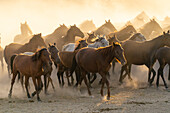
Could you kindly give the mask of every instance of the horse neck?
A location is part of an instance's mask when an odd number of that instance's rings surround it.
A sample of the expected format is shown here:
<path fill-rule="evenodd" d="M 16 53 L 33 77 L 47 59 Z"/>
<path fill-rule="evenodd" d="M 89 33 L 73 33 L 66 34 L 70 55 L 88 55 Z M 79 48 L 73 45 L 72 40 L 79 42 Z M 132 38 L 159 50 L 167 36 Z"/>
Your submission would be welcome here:
<path fill-rule="evenodd" d="M 63 37 L 63 40 L 66 42 L 73 43 L 75 40 L 75 36 L 76 36 L 73 32 L 75 31 L 69 30 L 66 35 L 67 36 Z"/>
<path fill-rule="evenodd" d="M 159 49 L 161 47 L 165 46 L 164 41 L 163 39 L 165 39 L 161 36 L 158 37 L 152 40 L 148 41 L 148 47 L 150 47 L 150 50 L 153 51 Z"/>
<path fill-rule="evenodd" d="M 18 49 L 16 53 L 19 53 L 28 52 L 26 51 L 31 52 L 35 52 L 37 48 L 35 45 L 28 43 L 27 43 L 24 45 L 19 49 Z"/>
<path fill-rule="evenodd" d="M 106 59 L 104 60 L 110 64 L 114 58 L 115 56 L 114 51 L 112 46 L 107 46 L 109 47 L 105 47 L 97 50 L 101 55 L 104 55 L 102 56 Z"/>

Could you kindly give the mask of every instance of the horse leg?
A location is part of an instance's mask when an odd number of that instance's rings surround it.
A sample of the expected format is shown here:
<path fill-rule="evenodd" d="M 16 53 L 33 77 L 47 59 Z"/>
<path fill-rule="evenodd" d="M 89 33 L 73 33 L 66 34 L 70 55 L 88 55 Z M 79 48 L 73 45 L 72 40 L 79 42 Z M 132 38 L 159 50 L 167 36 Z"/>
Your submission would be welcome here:
<path fill-rule="evenodd" d="M 168 87 L 164 78 L 163 74 L 163 70 L 162 69 L 161 77 L 164 83 L 165 88 L 167 89 Z"/>
<path fill-rule="evenodd" d="M 76 82 L 75 87 L 77 87 L 79 83 L 81 75 L 80 71 L 81 70 L 77 67 L 75 71 L 76 78 Z"/>
<path fill-rule="evenodd" d="M 82 71 L 82 76 L 87 87 L 88 93 L 90 96 L 91 94 L 91 92 L 88 85 L 86 76 L 86 72 L 84 71 Z"/>
<path fill-rule="evenodd" d="M 159 86 L 159 76 L 161 75 L 162 71 L 161 66 L 158 70 L 157 79 L 156 84 L 158 88 Z"/>
<path fill-rule="evenodd" d="M 47 94 L 47 75 L 44 75 L 44 82 L 45 92 L 43 93 Z"/>
<path fill-rule="evenodd" d="M 125 78 L 128 73 L 127 72 L 127 64 L 123 66 L 122 65 L 120 77 L 119 80 L 119 81 L 121 84 L 124 78 Z M 126 71 L 124 75 L 123 74 L 124 71 Z"/>
<path fill-rule="evenodd" d="M 4 71 L 4 66 L 3 57 L 1 60 L 2 71 Z"/>
<path fill-rule="evenodd" d="M 116 62 L 115 60 L 113 61 L 112 62 L 112 73 L 115 73 L 114 68 L 115 70 L 115 66 Z"/>
<path fill-rule="evenodd" d="M 131 82 L 132 80 L 132 79 L 130 75 L 131 71 L 132 64 L 130 64 L 128 70 L 128 78 Z"/>
<path fill-rule="evenodd" d="M 97 77 L 96 73 L 92 73 L 93 77 L 94 78 L 90 81 L 90 85 L 91 84 L 95 81 Z"/>
<path fill-rule="evenodd" d="M 102 79 L 101 91 L 100 91 L 102 98 L 104 96 L 103 93 L 103 91 L 104 85 L 106 81 L 106 77 L 105 76 L 101 74 L 102 78 L 101 81 Z"/>
<path fill-rule="evenodd" d="M 49 83 L 50 82 L 54 91 L 55 91 L 55 88 L 52 80 L 51 77 L 48 77 L 48 82 L 49 80 L 48 85 Z"/>
<path fill-rule="evenodd" d="M 168 64 L 169 68 L 169 73 L 168 80 L 170 80 L 170 64 Z"/>
<path fill-rule="evenodd" d="M 38 88 L 38 86 L 36 82 L 36 78 L 34 77 L 32 77 L 32 78 L 35 88 L 37 96 L 37 100 L 40 101 L 41 101 L 39 97 Z M 34 95 L 34 93 L 32 93 L 32 98 Z"/>
<path fill-rule="evenodd" d="M 20 80 L 23 91 L 24 91 L 23 80 L 23 75 L 20 74 Z"/>
<path fill-rule="evenodd" d="M 106 83 L 108 92 L 107 99 L 110 100 L 110 91 L 109 82 L 106 77 Z"/>
<path fill-rule="evenodd" d="M 10 90 L 8 96 L 10 98 L 11 98 L 13 86 L 14 85 L 17 74 L 17 72 L 13 72 L 13 77 L 12 77 Z"/>
<path fill-rule="evenodd" d="M 25 76 L 25 86 L 27 94 L 27 97 L 30 98 L 31 98 L 31 97 L 29 93 L 28 88 L 29 77 L 27 76 Z"/>
<path fill-rule="evenodd" d="M 68 83 L 68 86 L 71 86 L 70 79 L 69 81 L 68 69 L 65 71 Z"/>
<path fill-rule="evenodd" d="M 7 63 L 7 67 L 9 79 L 10 77 L 11 79 L 10 74 L 10 67 Z"/>
<path fill-rule="evenodd" d="M 157 87 L 159 87 L 159 76 L 161 75 L 162 76 L 163 75 L 163 71 L 165 64 L 163 60 L 159 59 L 158 60 L 158 61 L 160 65 L 160 66 L 158 70 L 157 82 L 156 83 Z"/>

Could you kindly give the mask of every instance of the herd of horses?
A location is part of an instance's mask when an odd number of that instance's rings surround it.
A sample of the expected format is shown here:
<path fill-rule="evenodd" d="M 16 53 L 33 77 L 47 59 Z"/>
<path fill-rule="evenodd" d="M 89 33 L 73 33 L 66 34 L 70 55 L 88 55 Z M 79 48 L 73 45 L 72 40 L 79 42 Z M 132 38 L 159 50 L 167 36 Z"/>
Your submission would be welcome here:
<path fill-rule="evenodd" d="M 32 35 L 32 32 L 25 21 L 25 24 L 21 24 L 21 35 L 16 36 L 14 40 L 16 42 L 6 45 L 5 49 L 0 48 L 0 54 L 2 66 L 3 68 L 3 56 L 7 65 L 9 78 L 12 74 L 10 91 L 8 96 L 11 97 L 14 83 L 17 76 L 20 81 L 23 88 L 25 82 L 25 88 L 27 93 L 27 97 L 30 98 L 37 94 L 37 100 L 40 101 L 39 94 L 44 86 L 45 88 L 45 93 L 47 93 L 47 89 L 50 82 L 55 91 L 55 86 L 50 76 L 54 68 L 52 65 L 53 63 L 57 71 L 57 75 L 59 84 L 62 88 L 65 84 L 64 79 L 64 75 L 65 73 L 68 82 L 68 86 L 72 86 L 76 87 L 81 84 L 83 79 L 88 90 L 88 94 L 91 95 L 90 87 L 97 77 L 96 73 L 99 73 L 102 77 L 100 81 L 101 87 L 101 96 L 103 96 L 103 90 L 105 83 L 107 87 L 107 99 L 111 98 L 110 97 L 109 78 L 110 74 L 109 71 L 112 65 L 114 71 L 115 64 L 118 62 L 122 65 L 121 69 L 119 82 L 122 83 L 124 78 L 128 75 L 128 79 L 132 80 L 130 73 L 132 64 L 137 65 L 145 65 L 149 68 L 148 75 L 148 81 L 150 86 L 154 80 L 156 73 L 153 66 L 157 59 L 160 65 L 158 72 L 156 85 L 159 86 L 159 76 L 161 75 L 163 81 L 166 89 L 167 87 L 163 74 L 163 70 L 165 65 L 170 63 L 169 55 L 170 47 L 170 31 L 163 32 L 158 23 L 153 19 L 148 23 L 141 28 L 137 30 L 131 25 L 126 25 L 118 32 L 109 19 L 105 24 L 90 33 L 83 32 L 75 24 L 69 28 L 63 24 L 52 33 L 46 36 L 42 37 L 41 33 Z M 28 85 L 29 87 L 29 79 L 31 76 L 35 89 L 31 96 L 30 95 Z M 44 85 L 41 78 L 42 74 L 44 77 Z M 76 77 L 76 82 L 74 85 L 74 78 Z M 168 78 L 170 81 L 170 73 Z M 73 74 L 75 71 L 75 77 Z M 151 72 L 153 74 L 151 77 Z"/>

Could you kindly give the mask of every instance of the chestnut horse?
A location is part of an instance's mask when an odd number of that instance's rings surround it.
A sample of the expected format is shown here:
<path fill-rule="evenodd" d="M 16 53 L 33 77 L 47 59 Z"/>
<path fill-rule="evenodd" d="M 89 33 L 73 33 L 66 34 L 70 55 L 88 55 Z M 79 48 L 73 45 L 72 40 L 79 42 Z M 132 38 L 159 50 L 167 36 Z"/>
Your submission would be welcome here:
<path fill-rule="evenodd" d="M 18 73 L 22 74 L 21 75 L 21 76 L 25 76 L 25 86 L 27 93 L 27 97 L 30 98 L 31 98 L 28 90 L 28 83 L 29 77 L 33 77 L 32 78 L 35 88 L 37 96 L 37 100 L 40 101 L 40 99 L 39 94 L 42 88 L 41 74 L 42 75 L 44 74 L 43 67 L 46 68 L 44 69 L 49 71 L 47 72 L 51 72 L 52 70 L 52 63 L 49 55 L 51 54 L 47 51 L 48 50 L 44 48 L 34 53 L 36 54 L 30 55 L 26 55 L 20 54 L 16 56 L 13 62 L 13 67 L 12 71 L 13 75 L 11 82 L 11 87 L 9 93 L 9 97 L 11 97 L 12 93 L 13 86 L 15 82 L 15 79 Z M 32 96 L 34 96 L 35 93 L 33 93 Z"/>
<path fill-rule="evenodd" d="M 82 77 L 80 81 L 79 82 L 80 85 L 83 78 L 88 90 L 88 94 L 91 95 L 91 93 L 87 82 L 86 75 L 86 74 L 91 72 L 92 73 L 98 73 L 100 74 L 102 78 L 101 95 L 102 97 L 103 95 L 103 91 L 104 85 L 106 82 L 108 92 L 107 99 L 110 99 L 110 94 L 109 81 L 108 81 L 106 76 L 111 66 L 111 63 L 115 57 L 117 59 L 122 63 L 120 64 L 124 65 L 126 61 L 124 55 L 124 51 L 120 44 L 116 44 L 114 43 L 111 45 L 106 47 L 102 47 L 97 49 L 91 48 L 83 48 L 78 51 L 75 56 L 73 60 L 73 64 L 71 70 L 71 77 L 73 70 L 76 68 L 77 64 L 80 69 L 81 73 L 81 77 Z"/>

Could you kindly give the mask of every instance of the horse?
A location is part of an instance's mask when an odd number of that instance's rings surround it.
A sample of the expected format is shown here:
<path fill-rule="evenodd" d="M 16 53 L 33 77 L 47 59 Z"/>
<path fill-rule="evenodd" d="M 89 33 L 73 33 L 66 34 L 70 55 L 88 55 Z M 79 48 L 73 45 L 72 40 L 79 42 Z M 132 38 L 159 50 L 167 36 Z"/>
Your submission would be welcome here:
<path fill-rule="evenodd" d="M 112 33 L 110 33 L 109 36 L 112 37 L 115 35 L 116 35 L 118 40 L 121 41 L 123 41 L 129 38 L 132 34 L 137 32 L 133 26 L 134 25 L 129 25 L 124 27 L 121 29 L 122 30 Z"/>
<path fill-rule="evenodd" d="M 96 30 L 96 27 L 92 20 L 87 20 L 85 21 L 79 25 L 79 27 L 82 31 L 86 33 L 87 32 Z"/>
<path fill-rule="evenodd" d="M 159 86 L 159 78 L 161 74 L 161 77 L 164 83 L 165 88 L 169 88 L 168 87 L 165 81 L 163 74 L 163 70 L 166 64 L 168 64 L 170 66 L 170 58 L 169 60 L 170 54 L 170 47 L 163 47 L 159 48 L 156 52 L 155 57 L 155 61 L 157 59 L 160 65 L 160 66 L 157 72 L 157 79 L 156 84 L 158 88 Z M 170 80 L 170 67 L 169 68 L 169 73 L 168 80 Z"/>
<path fill-rule="evenodd" d="M 86 77 L 86 74 L 91 72 L 92 73 L 98 73 L 100 74 L 102 78 L 101 95 L 102 97 L 103 95 L 103 88 L 105 83 L 106 83 L 108 92 L 107 97 L 107 99 L 110 99 L 110 94 L 109 81 L 107 79 L 106 75 L 108 72 L 111 66 L 111 63 L 115 57 L 117 59 L 122 63 L 120 64 L 124 65 L 126 61 L 124 55 L 124 51 L 120 44 L 116 44 L 114 43 L 111 45 L 106 47 L 96 48 L 98 49 L 92 48 L 83 48 L 78 51 L 75 56 L 73 60 L 73 64 L 72 66 L 70 75 L 72 75 L 72 73 L 75 69 L 77 65 L 80 69 L 81 73 L 81 77 L 82 77 L 79 83 L 81 86 L 81 82 L 83 79 L 86 85 L 88 90 L 88 94 L 91 95 L 91 92 L 88 85 Z"/>
<path fill-rule="evenodd" d="M 4 54 L 3 48 L 0 46 L 0 58 L 2 70 L 4 69 L 4 64 L 3 60 Z"/>
<path fill-rule="evenodd" d="M 84 40 L 80 40 L 79 43 L 81 43 L 83 47 L 87 47 L 86 46 L 94 48 L 103 47 L 110 45 L 109 44 L 109 42 L 103 37 L 97 37 L 99 38 L 95 39 L 95 42 L 94 40 L 92 44 L 88 44 L 87 46 L 87 42 Z M 76 43 L 71 43 L 64 45 L 62 51 L 74 51 L 76 47 Z"/>
<path fill-rule="evenodd" d="M 47 90 L 50 82 L 54 91 L 55 91 L 55 86 L 54 88 L 53 82 L 50 76 L 48 76 L 49 75 L 51 75 L 51 72 L 47 72 L 49 71 L 45 69 L 47 68 L 43 68 L 44 74 L 44 84 L 45 90 L 45 94 L 47 94 Z M 18 81 L 20 78 L 21 84 L 21 85 L 23 88 L 24 90 L 23 83 L 23 77 L 24 76 L 20 77 L 20 73 L 18 76 Z M 25 52 L 20 54 L 27 55 L 32 55 L 35 53 L 33 52 Z M 11 66 L 12 66 L 14 59 L 17 55 L 16 54 L 12 56 L 11 59 Z M 46 81 L 47 75 L 48 77 L 48 81 L 46 84 Z M 12 69 L 12 68 L 11 67 L 11 69 Z M 11 71 L 12 73 L 12 70 Z"/>
<path fill-rule="evenodd" d="M 45 41 L 46 44 L 58 42 L 56 41 L 63 36 L 65 36 L 67 33 L 68 29 L 66 25 L 64 24 L 62 25 L 60 25 L 57 29 L 56 28 L 54 32 L 48 35 L 43 37 Z"/>
<path fill-rule="evenodd" d="M 42 46 L 46 47 L 46 45 L 42 37 L 41 38 L 41 33 L 39 34 L 33 35 L 33 36 L 28 43 L 24 44 L 25 45 L 14 43 L 12 43 L 6 46 L 5 45 L 4 53 L 4 57 L 7 64 L 7 66 L 9 74 L 10 76 L 10 59 L 12 55 L 26 52 L 36 52 L 37 49 L 40 45 L 40 47 Z"/>
<path fill-rule="evenodd" d="M 63 49 L 66 51 L 62 51 L 58 53 L 59 57 L 59 58 L 61 62 L 59 65 L 58 73 L 57 74 L 60 86 L 62 85 L 63 87 L 64 83 L 63 74 L 65 71 L 66 73 L 67 80 L 68 82 L 69 87 L 71 84 L 69 80 L 68 75 L 69 67 L 70 69 L 72 65 L 72 61 L 74 56 L 76 52 L 73 51 L 78 51 L 78 49 L 80 49 L 84 47 L 87 47 L 88 44 L 87 44 L 86 40 L 83 40 L 81 39 L 77 41 L 75 45 L 78 45 L 71 51 L 66 50 L 68 49 Z M 78 82 L 78 70 L 74 71 L 76 72 L 76 78 Z M 60 78 L 60 77 L 62 77 L 62 84 Z M 73 82 L 73 78 L 71 75 L 72 79 L 72 84 Z"/>
<path fill-rule="evenodd" d="M 22 44 L 25 43 L 27 43 L 31 37 L 33 33 L 32 32 L 30 28 L 27 23 L 26 21 L 23 25 L 21 22 L 21 28 L 20 26 L 21 30 L 21 34 L 15 36 L 14 38 L 14 42 Z"/>
<path fill-rule="evenodd" d="M 164 46 L 170 46 L 170 36 L 169 32 L 167 33 L 163 32 L 163 35 L 161 35 L 153 39 L 148 41 L 138 42 L 129 40 L 124 42 L 122 45 L 123 49 L 124 47 L 125 55 L 127 62 L 123 67 L 122 65 L 121 72 L 119 82 L 122 83 L 122 81 L 128 74 L 129 79 L 132 80 L 131 76 L 130 75 L 131 68 L 132 64 L 137 65 L 144 65 L 148 67 L 149 68 L 148 77 L 148 82 L 149 82 L 151 86 L 151 84 L 153 81 L 156 74 L 155 70 L 151 67 L 153 67 L 153 58 L 155 54 L 156 50 Z M 153 76 L 150 80 L 151 72 L 153 73 Z M 123 72 L 125 71 L 125 73 L 123 76 Z"/>
<path fill-rule="evenodd" d="M 89 43 L 93 43 L 93 41 L 92 40 L 96 38 L 96 34 L 95 36 L 94 32 L 90 33 L 86 33 L 88 34 L 87 42 Z"/>
<path fill-rule="evenodd" d="M 37 100 L 40 101 L 41 101 L 39 95 L 40 92 L 42 88 L 41 74 L 42 75 L 44 74 L 43 69 L 43 65 L 50 73 L 52 70 L 52 62 L 49 55 L 50 55 L 46 48 L 44 48 L 38 51 L 34 54 L 30 56 L 31 55 L 28 55 L 18 54 L 14 59 L 12 66 L 12 70 L 13 76 L 12 75 L 11 85 L 8 97 L 11 98 L 13 86 L 15 82 L 15 79 L 18 73 L 22 74 L 21 75 L 21 76 L 25 76 L 25 86 L 28 98 L 32 98 L 31 97 L 28 90 L 28 81 L 30 77 L 32 78 L 35 88 L 37 96 Z M 32 95 L 33 97 L 35 93 L 33 93 Z"/>
<path fill-rule="evenodd" d="M 147 40 L 152 39 L 160 35 L 163 31 L 161 27 L 155 20 L 156 19 L 151 19 L 153 20 L 149 20 L 151 21 L 145 24 L 140 28 L 139 27 L 138 32 L 142 33 L 146 38 Z"/>
<path fill-rule="evenodd" d="M 84 36 L 83 32 L 77 27 L 75 26 L 77 25 L 72 25 L 74 26 L 71 26 L 69 30 L 68 30 L 66 35 L 64 37 L 60 38 L 58 38 L 56 42 L 55 42 L 57 46 L 57 48 L 61 51 L 62 50 L 62 46 L 68 43 L 72 43 L 75 42 L 75 36 L 79 36 L 79 37 L 83 38 Z"/>
<path fill-rule="evenodd" d="M 106 21 L 105 19 L 105 24 L 104 24 L 101 26 L 96 30 L 93 32 L 97 35 L 107 35 L 111 33 L 116 31 L 116 29 L 110 21 L 111 20 Z"/>

